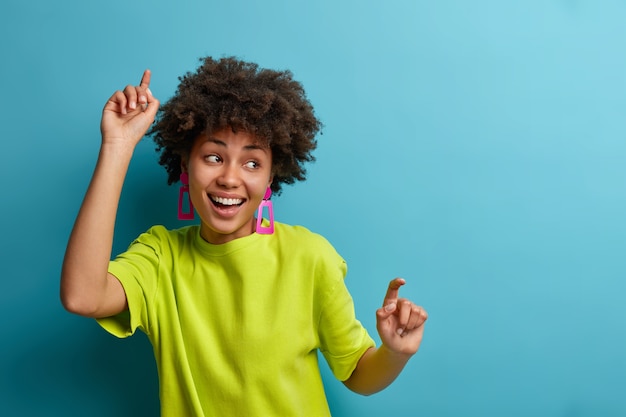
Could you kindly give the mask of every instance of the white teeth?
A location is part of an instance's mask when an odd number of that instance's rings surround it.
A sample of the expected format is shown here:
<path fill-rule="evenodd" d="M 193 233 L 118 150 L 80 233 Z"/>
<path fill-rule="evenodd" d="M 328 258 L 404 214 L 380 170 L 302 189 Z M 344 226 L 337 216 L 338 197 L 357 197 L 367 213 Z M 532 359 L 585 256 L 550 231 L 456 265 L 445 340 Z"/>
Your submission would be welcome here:
<path fill-rule="evenodd" d="M 238 205 L 242 203 L 243 201 L 242 199 L 224 198 L 212 196 L 213 197 L 211 197 L 213 201 L 220 204 L 229 206 L 234 205 Z"/>

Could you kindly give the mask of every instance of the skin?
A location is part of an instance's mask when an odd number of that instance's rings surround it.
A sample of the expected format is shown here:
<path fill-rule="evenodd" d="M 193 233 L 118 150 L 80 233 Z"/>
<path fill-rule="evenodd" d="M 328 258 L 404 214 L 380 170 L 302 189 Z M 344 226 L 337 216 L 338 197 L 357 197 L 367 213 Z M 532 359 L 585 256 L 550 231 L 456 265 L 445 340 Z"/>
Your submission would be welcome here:
<path fill-rule="evenodd" d="M 254 216 L 272 179 L 271 171 L 272 157 L 269 148 L 261 146 L 252 134 L 245 132 L 234 132 L 230 129 L 222 129 L 209 136 L 205 134 L 199 135 L 182 167 L 183 171 L 188 172 L 191 200 L 201 220 L 201 236 L 207 241 L 213 244 L 222 244 L 238 238 L 250 235 L 255 231 L 256 222 Z M 217 200 L 226 203 L 238 202 L 236 204 L 219 204 Z"/>
<path fill-rule="evenodd" d="M 112 249 L 115 220 L 123 183 L 135 148 L 155 119 L 159 103 L 149 89 L 151 73 L 146 69 L 138 86 L 129 86 L 113 94 L 104 106 L 101 124 L 102 143 L 93 176 L 80 209 L 68 243 L 61 274 L 61 301 L 68 311 L 84 316 L 97 318 L 115 315 L 128 308 L 125 293 L 120 282 L 107 271 Z M 189 174 L 190 197 L 201 220 L 201 236 L 210 243 L 222 244 L 254 233 L 256 210 L 272 180 L 272 158 L 270 150 L 260 145 L 249 133 L 224 129 L 209 135 L 199 135 L 182 164 L 182 169 Z M 368 395 L 382 390 L 395 380 L 410 358 L 418 350 L 422 340 L 427 314 L 425 310 L 407 299 L 399 297 L 399 288 L 405 284 L 405 279 L 397 278 L 390 282 L 381 307 L 376 312 L 377 328 L 382 344 L 377 348 L 371 348 L 362 356 L 350 378 L 343 383 L 357 393 Z M 228 204 L 215 204 L 216 200 Z"/>
<path fill-rule="evenodd" d="M 104 317 L 114 315 L 127 309 L 126 297 L 121 283 L 107 271 L 112 249 L 115 220 L 123 183 L 135 148 L 137 144 L 154 121 L 160 102 L 154 97 L 149 89 L 151 74 L 147 69 L 143 75 L 139 86 L 128 86 L 122 91 L 116 91 L 109 99 L 104 107 L 101 122 L 102 142 L 96 166 L 69 240 L 62 268 L 61 283 L 61 301 L 68 311 L 88 317 Z"/>
<path fill-rule="evenodd" d="M 382 344 L 377 348 L 371 348 L 362 356 L 351 376 L 344 384 L 353 391 L 365 395 L 373 394 L 382 390 L 392 383 L 400 373 L 408 361 L 418 350 L 422 340 L 425 325 L 428 315 L 422 307 L 416 305 L 407 299 L 399 297 L 399 288 L 407 282 L 401 278 L 396 278 L 390 281 L 382 306 L 376 312 L 377 328 Z"/>

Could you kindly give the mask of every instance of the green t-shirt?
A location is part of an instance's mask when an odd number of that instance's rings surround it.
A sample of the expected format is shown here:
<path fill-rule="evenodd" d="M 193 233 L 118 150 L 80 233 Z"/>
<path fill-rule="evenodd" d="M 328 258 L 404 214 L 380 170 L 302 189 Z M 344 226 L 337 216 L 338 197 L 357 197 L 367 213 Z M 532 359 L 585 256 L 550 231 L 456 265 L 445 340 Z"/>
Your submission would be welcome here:
<path fill-rule="evenodd" d="M 342 381 L 350 376 L 361 356 L 374 342 L 355 316 L 353 302 L 344 284 L 346 263 L 324 238 L 302 227 L 277 224 L 273 235 L 254 234 L 220 245 L 209 244 L 200 237 L 198 225 L 170 231 L 158 225 L 140 236 L 126 251 L 110 263 L 109 271 L 123 283 L 130 311 L 98 321 L 106 330 L 119 337 L 128 337 L 138 328 L 146 333 L 153 345 L 159 374 L 162 416 L 247 416 L 313 417 L 330 416 L 319 371 L 317 350 L 322 352 L 335 376 Z"/>

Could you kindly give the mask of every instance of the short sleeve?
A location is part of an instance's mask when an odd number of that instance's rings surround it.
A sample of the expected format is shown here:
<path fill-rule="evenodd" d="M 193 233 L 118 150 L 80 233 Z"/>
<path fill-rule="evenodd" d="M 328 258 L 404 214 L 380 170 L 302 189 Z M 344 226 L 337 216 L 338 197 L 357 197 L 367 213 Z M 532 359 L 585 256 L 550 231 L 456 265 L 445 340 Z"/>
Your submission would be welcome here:
<path fill-rule="evenodd" d="M 108 271 L 119 280 L 125 291 L 129 309 L 115 316 L 97 319 L 98 323 L 107 331 L 117 337 L 124 338 L 132 335 L 138 328 L 149 334 L 150 324 L 149 311 L 158 283 L 159 258 L 158 253 L 158 240 L 149 230 L 134 241 L 126 252 L 119 255 L 109 263 Z"/>
<path fill-rule="evenodd" d="M 328 363 L 330 368 L 337 379 L 341 381 L 347 380 L 352 374 L 362 356 L 369 348 L 374 347 L 375 343 L 361 323 L 356 318 L 353 300 L 343 280 L 346 269 L 344 260 L 341 268 L 343 272 L 341 278 L 337 280 L 328 292 L 321 314 L 319 326 L 320 341 L 321 345 L 320 350 Z"/>

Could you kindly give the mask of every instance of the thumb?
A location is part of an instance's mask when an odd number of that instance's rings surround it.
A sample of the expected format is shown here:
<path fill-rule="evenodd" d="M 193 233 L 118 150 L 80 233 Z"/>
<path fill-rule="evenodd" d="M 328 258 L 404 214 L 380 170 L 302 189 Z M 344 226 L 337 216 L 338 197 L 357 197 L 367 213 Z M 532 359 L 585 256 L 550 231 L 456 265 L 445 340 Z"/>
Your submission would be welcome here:
<path fill-rule="evenodd" d="M 147 105 L 144 111 L 153 119 L 154 119 L 158 110 L 160 103 L 158 99 L 154 97 L 150 89 L 146 89 L 147 95 Z"/>
<path fill-rule="evenodd" d="M 387 304 L 383 307 L 379 308 L 376 313 L 378 319 L 381 320 L 387 319 L 389 317 L 396 311 L 397 307 L 397 303 L 396 302 L 392 302 Z"/>

